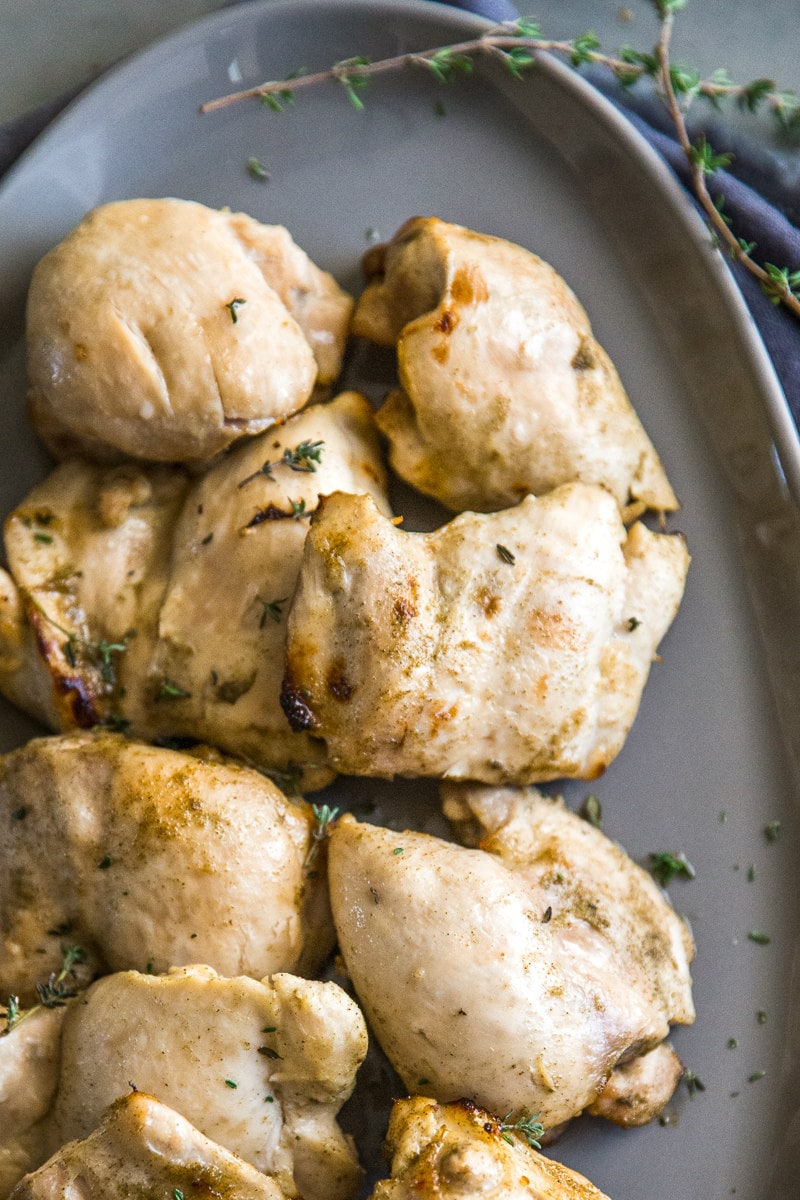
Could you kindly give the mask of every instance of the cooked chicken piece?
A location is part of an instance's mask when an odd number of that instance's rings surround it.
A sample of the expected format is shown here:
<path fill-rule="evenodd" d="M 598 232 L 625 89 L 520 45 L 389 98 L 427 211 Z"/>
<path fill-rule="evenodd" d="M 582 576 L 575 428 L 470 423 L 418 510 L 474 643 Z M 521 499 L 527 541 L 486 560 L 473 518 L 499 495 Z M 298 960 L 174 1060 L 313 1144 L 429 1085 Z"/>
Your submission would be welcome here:
<path fill-rule="evenodd" d="M 584 1177 L 537 1152 L 517 1136 L 509 1143 L 505 1125 L 468 1101 L 446 1105 L 418 1096 L 396 1102 L 393 1108 L 387 1138 L 387 1150 L 391 1158 L 392 1179 L 378 1182 L 370 1200 L 465 1200 L 472 1196 L 485 1200 L 609 1200 Z"/>
<path fill-rule="evenodd" d="M 21 504 L 6 523 L 6 547 L 12 579 L 0 573 L 0 690 L 56 730 L 126 722 L 132 735 L 151 741 L 175 735 L 203 740 L 311 788 L 330 781 L 322 744 L 305 733 L 291 733 L 279 704 L 287 612 L 295 587 L 310 517 L 321 494 L 337 490 L 365 492 L 388 514 L 385 480 L 371 409 L 364 397 L 347 392 L 328 405 L 315 405 L 281 427 L 234 450 L 191 486 L 179 469 L 127 467 L 104 468 L 78 461 L 63 464 Z"/>
<path fill-rule="evenodd" d="M 102 1119 L 106 1108 L 135 1088 L 174 1108 L 203 1134 L 252 1166 L 274 1177 L 286 1197 L 303 1196 L 305 1200 L 350 1200 L 362 1175 L 352 1146 L 339 1129 L 335 1115 L 350 1094 L 368 1043 L 361 1011 L 337 985 L 277 974 L 260 982 L 244 977 L 223 979 L 207 966 L 188 966 L 157 976 L 128 972 L 107 976 L 94 984 L 66 1012 L 54 1105 L 47 1120 L 47 1153 L 53 1153 L 67 1141 L 88 1136 Z M 34 1157 L 22 1166 L 18 1176 L 41 1165 Z M 24 1028 L 24 1023 L 7 1036 L 13 1040 Z"/>
<path fill-rule="evenodd" d="M 11 1194 L 11 1200 L 104 1200 L 110 1196 L 123 1195 L 131 1200 L 161 1200 L 179 1195 L 188 1200 L 202 1200 L 209 1196 L 232 1195 L 238 1200 L 282 1200 L 283 1194 L 275 1181 L 209 1140 L 174 1110 L 139 1092 L 115 1101 L 98 1127 L 88 1137 L 64 1145 L 43 1167 L 22 1179 Z"/>
<path fill-rule="evenodd" d="M 537 1113 L 548 1131 L 595 1103 L 615 1067 L 659 1045 L 668 1034 L 670 1024 L 694 1020 L 688 963 L 693 949 L 688 933 L 650 878 L 601 833 L 541 795 L 509 791 L 498 795 L 496 807 L 505 801 L 506 820 L 482 840 L 487 849 L 464 848 L 418 832 L 397 833 L 342 817 L 331 834 L 329 867 L 332 906 L 343 960 L 375 1035 L 409 1090 L 424 1084 L 440 1102 L 466 1098 L 496 1113 Z"/>
<path fill-rule="evenodd" d="M 92 211 L 35 269 L 28 298 L 27 326 L 30 415 L 37 430 L 57 458 L 78 452 L 107 461 L 126 455 L 154 461 L 195 461 L 207 459 L 242 436 L 259 433 L 304 407 L 316 383 L 330 384 L 339 372 L 352 304 L 330 275 L 316 267 L 282 227 L 264 226 L 245 215 L 209 209 L 197 203 L 174 199 L 138 199 L 107 204 Z"/>
<path fill-rule="evenodd" d="M 85 728 L 112 717 L 115 692 L 146 676 L 155 651 L 158 614 L 169 575 L 173 532 L 190 483 L 180 469 L 126 467 L 104 468 L 73 459 L 57 468 L 5 521 L 4 536 L 10 575 L 0 573 L 0 688 L 7 697 L 54 730 Z"/>
<path fill-rule="evenodd" d="M 527 493 L 540 493 L 574 480 L 602 484 L 624 505 L 631 499 L 653 509 L 672 510 L 678 505 L 657 455 L 629 401 L 611 361 L 594 339 L 587 315 L 562 278 L 548 264 L 519 246 L 431 218 L 415 218 L 403 225 L 388 245 L 370 251 L 366 261 L 369 283 L 355 311 L 353 332 L 382 344 L 397 345 L 401 390 L 392 394 L 377 417 L 391 443 L 391 464 L 406 481 L 455 510 L 491 511 L 511 506 Z"/>
<path fill-rule="evenodd" d="M 650 1051 L 617 1066 L 612 1073 L 606 1086 L 596 1101 L 586 1109 L 592 1115 L 602 1117 L 624 1127 L 642 1126 L 657 1117 L 673 1094 L 684 1072 L 683 1066 L 675 1052 L 666 1044 L 662 1043 Z"/>
<path fill-rule="evenodd" d="M 325 740 L 330 765 L 342 772 L 380 776 L 413 775 L 524 783 L 564 776 L 590 778 L 600 774 L 620 749 L 635 716 L 657 644 L 676 613 L 689 559 L 681 537 L 654 534 L 638 523 L 627 534 L 612 496 L 596 485 L 571 484 L 538 499 L 529 496 L 515 509 L 489 515 L 463 514 L 431 534 L 405 533 L 380 515 L 369 498 L 340 495 L 324 498 L 306 544 L 300 582 L 290 617 L 282 704 L 293 728 L 307 730 Z"/>
<path fill-rule="evenodd" d="M 321 853 L 310 876 L 306 868 L 317 824 L 310 805 L 291 802 L 262 775 L 229 762 L 203 761 L 190 755 L 129 742 L 112 733 L 37 739 L 0 760 L 0 995 L 17 994 L 24 1002 L 36 1000 L 35 985 L 60 967 L 64 940 L 82 947 L 86 956 L 81 972 L 85 977 L 134 967 L 163 972 L 171 966 L 203 960 L 225 975 L 245 974 L 258 978 L 276 971 L 315 972 L 334 942 Z"/>
<path fill-rule="evenodd" d="M 31 1163 L 41 1161 L 46 1154 L 46 1132 L 44 1119 L 51 1108 L 57 1084 L 62 1022 L 65 1008 L 40 1008 L 27 1014 L 11 1032 L 0 1033 L 0 1112 L 2 1116 L 0 1127 L 0 1197 L 5 1197 Z"/>

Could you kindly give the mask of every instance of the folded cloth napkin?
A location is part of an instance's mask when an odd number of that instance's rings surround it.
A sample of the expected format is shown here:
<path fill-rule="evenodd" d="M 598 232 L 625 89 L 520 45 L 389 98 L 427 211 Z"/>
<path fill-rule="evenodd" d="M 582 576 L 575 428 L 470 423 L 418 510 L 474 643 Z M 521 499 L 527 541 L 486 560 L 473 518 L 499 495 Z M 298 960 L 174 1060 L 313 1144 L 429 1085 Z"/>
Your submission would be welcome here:
<path fill-rule="evenodd" d="M 757 261 L 800 270 L 800 234 L 797 196 L 782 185 L 779 166 L 754 145 L 743 143 L 735 147 L 736 155 L 729 171 L 719 171 L 713 178 L 713 192 L 724 195 L 726 212 L 731 215 L 738 235 L 756 243 L 753 256 Z M 775 306 L 762 292 L 757 281 L 738 265 L 731 266 L 748 307 L 760 331 L 782 385 L 796 424 L 800 427 L 800 322 L 782 306 Z M 653 97 L 643 101 L 594 75 L 592 81 L 624 112 L 656 152 L 662 156 L 685 186 L 689 185 L 689 172 L 682 150 L 670 134 L 669 119 Z M 69 94 L 0 128 L 0 175 L 77 92 Z M 519 13 L 510 0 L 449 0 L 453 5 L 498 23 L 516 19 Z"/>

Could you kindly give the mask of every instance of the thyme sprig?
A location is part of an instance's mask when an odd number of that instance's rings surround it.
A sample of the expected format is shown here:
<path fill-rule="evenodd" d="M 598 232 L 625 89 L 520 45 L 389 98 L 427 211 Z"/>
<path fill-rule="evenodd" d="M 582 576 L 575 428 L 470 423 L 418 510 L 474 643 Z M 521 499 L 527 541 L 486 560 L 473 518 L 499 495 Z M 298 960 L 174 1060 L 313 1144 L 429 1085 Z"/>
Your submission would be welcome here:
<path fill-rule="evenodd" d="M 516 1133 L 522 1136 L 529 1146 L 537 1150 L 541 1149 L 541 1139 L 545 1131 L 543 1126 L 539 1120 L 538 1115 L 527 1115 L 523 1114 L 513 1121 L 511 1119 L 513 1115 L 513 1111 L 506 1114 L 498 1124 L 498 1128 L 504 1140 L 513 1146 L 514 1140 L 511 1134 Z"/>
<path fill-rule="evenodd" d="M 58 971 L 51 974 L 46 982 L 34 985 L 40 1001 L 29 1009 L 21 1010 L 19 1002 L 19 997 L 15 995 L 9 996 L 2 1014 L 5 1019 L 5 1028 L 0 1032 L 0 1036 L 7 1034 L 17 1027 L 36 1012 L 43 1008 L 63 1007 L 68 999 L 78 994 L 77 977 L 74 967 L 86 961 L 86 954 L 82 947 L 75 945 L 62 947 L 62 966 Z"/>
<path fill-rule="evenodd" d="M 339 814 L 339 807 L 331 807 L 326 804 L 321 805 L 311 804 L 316 823 L 312 831 L 312 840 L 303 866 L 307 868 L 311 866 L 315 860 L 322 844 L 329 836 L 331 823 L 335 821 Z"/>
<path fill-rule="evenodd" d="M 98 669 L 102 680 L 112 688 L 116 685 L 116 671 L 115 656 L 128 650 L 128 641 L 135 635 L 135 631 L 128 631 L 120 642 L 113 642 L 102 639 L 95 642 L 81 636 L 58 623 L 31 594 L 27 592 L 26 597 L 31 605 L 51 627 L 63 634 L 66 639 L 61 648 L 65 658 L 72 669 L 77 668 L 80 654 L 88 658 Z"/>
<path fill-rule="evenodd" d="M 257 470 L 238 483 L 240 489 L 262 475 L 268 479 L 274 480 L 273 470 L 282 465 L 297 473 L 315 473 L 322 456 L 325 441 L 315 441 L 305 440 L 292 448 L 288 447 L 284 449 L 283 454 L 279 460 L 268 460 Z M 302 507 L 295 512 L 293 503 L 293 515 L 301 515 L 304 511 L 305 505 L 303 501 Z"/>
<path fill-rule="evenodd" d="M 783 304 L 800 319 L 800 271 L 766 262 L 762 266 L 751 257 L 756 245 L 737 235 L 719 197 L 713 198 L 707 179 L 731 161 L 731 155 L 716 153 L 703 134 L 692 141 L 685 118 L 694 100 L 703 98 L 717 108 L 728 101 L 751 113 L 767 111 L 784 130 L 800 126 L 800 97 L 793 91 L 779 88 L 775 81 L 765 77 L 738 84 L 722 68 L 703 79 L 695 68 L 672 61 L 670 51 L 675 14 L 686 6 L 688 0 L 651 0 L 660 24 L 660 36 L 652 50 L 643 52 L 625 44 L 616 54 L 608 54 L 591 31 L 566 40 L 545 38 L 537 22 L 528 17 L 496 25 L 474 39 L 376 60 L 360 55 L 338 61 L 324 71 L 296 74 L 222 96 L 202 104 L 200 111 L 206 113 L 252 98 L 278 112 L 293 101 L 295 91 L 333 81 L 340 85 L 356 110 L 364 109 L 363 93 L 374 77 L 405 68 L 423 69 L 445 85 L 472 73 L 477 56 L 499 61 L 514 79 L 522 79 L 535 60 L 536 52 L 545 51 L 564 59 L 577 70 L 587 64 L 603 67 L 627 90 L 646 77 L 652 79 L 667 109 L 690 168 L 693 190 L 705 214 L 715 244 L 755 277 L 773 304 Z"/>

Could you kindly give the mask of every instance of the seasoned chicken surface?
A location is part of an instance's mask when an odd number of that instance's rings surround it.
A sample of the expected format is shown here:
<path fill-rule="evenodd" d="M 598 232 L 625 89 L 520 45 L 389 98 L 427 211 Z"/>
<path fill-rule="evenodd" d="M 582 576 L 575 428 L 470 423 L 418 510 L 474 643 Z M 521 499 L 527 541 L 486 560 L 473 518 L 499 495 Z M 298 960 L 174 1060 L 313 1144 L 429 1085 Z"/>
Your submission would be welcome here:
<path fill-rule="evenodd" d="M 309 804 L 291 802 L 264 776 L 229 762 L 204 761 L 184 753 L 132 743 L 109 733 L 37 739 L 0 759 L 0 995 L 17 994 L 23 1003 L 36 1001 L 35 985 L 61 966 L 64 940 L 83 948 L 82 978 L 144 965 L 157 972 L 200 959 L 226 975 L 261 976 L 276 971 L 314 972 L 332 946 L 333 936 L 325 885 L 324 855 L 315 855 L 314 872 L 306 870 L 317 822 Z"/>
<path fill-rule="evenodd" d="M 466 1098 L 498 1114 L 523 1111 L 537 1114 L 548 1131 L 595 1103 L 616 1067 L 662 1043 L 672 1023 L 690 1023 L 694 1017 L 689 970 L 692 946 L 688 932 L 649 877 L 614 844 L 554 801 L 510 790 L 497 795 L 493 816 L 505 804 L 503 821 L 483 825 L 482 849 L 464 848 L 418 832 L 397 833 L 341 817 L 331 836 L 329 866 L 332 907 L 344 963 L 376 1037 L 410 1091 L 422 1080 L 440 1102 Z M 479 794 L 469 819 L 482 821 L 484 800 Z M 468 790 L 459 803 L 460 812 L 481 789 Z"/>
<path fill-rule="evenodd" d="M 673 620 L 683 589 L 689 559 L 682 538 L 652 533 L 639 523 L 626 533 L 614 497 L 597 485 L 569 484 L 541 498 L 528 497 L 515 509 L 489 515 L 463 514 L 432 534 L 407 534 L 383 517 L 367 497 L 327 496 L 312 524 L 289 626 L 282 705 L 293 726 L 325 739 L 330 765 L 341 772 L 379 776 L 425 775 L 490 782 L 534 782 L 562 776 L 589 778 L 600 774 L 621 748 L 637 710 L 657 644 Z"/>
<path fill-rule="evenodd" d="M 435 219 L 414 218 L 403 225 L 389 244 L 369 252 L 366 263 L 369 283 L 355 310 L 353 332 L 385 345 L 397 345 L 401 389 L 390 396 L 377 418 L 391 445 L 391 464 L 404 479 L 454 510 L 490 511 L 510 507 L 529 491 L 537 494 L 574 480 L 605 485 L 622 506 L 631 501 L 658 510 L 674 510 L 678 504 L 658 457 L 628 399 L 613 364 L 594 338 L 587 315 L 563 279 L 546 263 L 520 246 Z"/>
<path fill-rule="evenodd" d="M 394 1103 L 387 1136 L 387 1151 L 391 1160 L 392 1178 L 377 1183 L 370 1200 L 465 1200 L 475 1196 L 483 1200 L 609 1200 L 583 1176 L 540 1154 L 517 1135 L 508 1143 L 504 1125 L 488 1113 L 466 1101 L 445 1105 L 417 1095 Z"/>
<path fill-rule="evenodd" d="M 277 974 L 260 982 L 245 977 L 223 978 L 207 966 L 187 966 L 159 976 L 127 972 L 105 976 L 68 1007 L 64 1020 L 60 1061 L 56 1066 L 55 1099 L 47 1120 L 44 1154 L 20 1165 L 19 1178 L 68 1141 L 89 1136 L 103 1118 L 106 1108 L 135 1088 L 174 1108 L 204 1135 L 250 1165 L 274 1177 L 284 1195 L 309 1200 L 347 1200 L 355 1194 L 361 1174 L 353 1148 L 336 1123 L 336 1115 L 351 1091 L 367 1046 L 366 1028 L 359 1009 L 337 985 Z M 10 1043 L 25 1029 L 24 1021 L 6 1037 Z"/>
<path fill-rule="evenodd" d="M 193 202 L 174 199 L 136 199 L 107 204 L 92 211 L 35 269 L 28 297 L 27 328 L 30 415 L 39 434 L 57 457 L 78 453 L 105 460 L 126 456 L 157 461 L 204 461 L 244 435 L 256 434 L 304 407 L 316 383 L 330 384 L 339 372 L 353 302 L 327 273 L 316 267 L 282 227 L 263 226 L 246 215 L 212 210 Z"/>
<path fill-rule="evenodd" d="M 338 490 L 368 493 L 386 514 L 385 479 L 370 405 L 357 393 L 344 393 L 330 404 L 311 407 L 276 430 L 238 447 L 192 484 L 178 468 L 100 467 L 79 460 L 65 463 L 31 493 L 6 522 L 5 540 L 11 578 L 0 571 L 0 690 L 57 731 L 106 723 L 149 741 L 177 735 L 202 740 L 276 773 L 278 780 L 317 788 L 331 779 L 322 744 L 305 733 L 292 733 L 279 706 L 287 613 L 295 588 L 310 517 L 320 494 Z"/>
<path fill-rule="evenodd" d="M 29 1013 L 12 1032 L 0 1034 L 0 1186 L 0 1197 L 5 1197 L 31 1163 L 40 1162 L 46 1155 L 46 1117 L 52 1105 L 57 1085 L 62 1023 L 65 1012 L 63 1007 L 38 1009 Z M 3 1006 L 9 1004 L 4 995 Z"/>
<path fill-rule="evenodd" d="M 177 1112 L 149 1096 L 135 1093 L 115 1101 L 98 1127 L 88 1137 L 65 1144 L 44 1166 L 22 1179 L 11 1194 L 12 1200 L 105 1200 L 110 1196 L 124 1196 L 133 1200 L 164 1200 L 177 1194 L 188 1200 L 205 1200 L 209 1196 L 231 1195 L 238 1200 L 282 1200 L 283 1194 L 275 1181 L 209 1140 Z"/>

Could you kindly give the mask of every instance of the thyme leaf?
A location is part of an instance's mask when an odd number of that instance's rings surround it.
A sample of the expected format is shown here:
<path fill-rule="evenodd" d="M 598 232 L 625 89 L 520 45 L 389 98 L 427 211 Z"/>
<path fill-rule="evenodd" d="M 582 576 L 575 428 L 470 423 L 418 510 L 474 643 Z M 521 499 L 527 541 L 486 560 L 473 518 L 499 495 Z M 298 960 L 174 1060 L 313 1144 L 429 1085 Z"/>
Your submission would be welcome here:
<path fill-rule="evenodd" d="M 650 855 L 652 873 L 662 887 L 666 887 L 676 876 L 689 880 L 694 879 L 696 874 L 695 870 L 683 852 L 674 853 L 666 852 L 657 852 Z"/>
<path fill-rule="evenodd" d="M 261 605 L 263 610 L 260 617 L 259 624 L 260 629 L 264 628 L 268 619 L 272 620 L 276 623 L 280 623 L 282 614 L 282 607 L 289 599 L 285 597 L 277 600 L 269 601 L 265 601 L 258 597 L 256 598 Z"/>
<path fill-rule="evenodd" d="M 245 298 L 236 297 L 224 305 L 229 311 L 232 323 L 234 324 L 238 323 L 238 309 L 246 303 Z"/>

